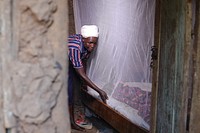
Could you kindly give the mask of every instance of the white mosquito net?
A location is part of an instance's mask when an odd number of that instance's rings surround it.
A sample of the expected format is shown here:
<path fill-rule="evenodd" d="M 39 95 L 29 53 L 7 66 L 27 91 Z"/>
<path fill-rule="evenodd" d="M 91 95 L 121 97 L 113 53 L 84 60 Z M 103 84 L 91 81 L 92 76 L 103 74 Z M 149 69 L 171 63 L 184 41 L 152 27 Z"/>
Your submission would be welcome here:
<path fill-rule="evenodd" d="M 88 63 L 87 73 L 91 80 L 101 88 L 107 92 L 109 96 L 109 100 L 108 104 L 120 112 L 135 123 L 149 129 L 149 120 L 151 88 L 151 71 L 150 67 L 151 57 L 151 46 L 153 45 L 154 29 L 155 0 L 74 0 L 74 8 L 75 18 L 76 32 L 80 33 L 81 26 L 88 24 L 96 24 L 99 28 L 99 37 L 97 49 L 93 53 Z M 137 117 L 132 116 L 136 112 Z M 124 108 L 124 107 L 127 107 L 127 113 Z M 130 113 L 130 107 L 133 111 Z"/>

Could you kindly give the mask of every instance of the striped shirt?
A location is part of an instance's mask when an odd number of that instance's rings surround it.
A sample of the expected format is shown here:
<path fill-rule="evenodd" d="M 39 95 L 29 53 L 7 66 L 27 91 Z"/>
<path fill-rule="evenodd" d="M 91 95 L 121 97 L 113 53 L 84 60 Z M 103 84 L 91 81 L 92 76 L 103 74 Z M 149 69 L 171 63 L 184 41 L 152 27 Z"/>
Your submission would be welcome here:
<path fill-rule="evenodd" d="M 82 60 L 83 59 L 85 59 L 87 57 L 88 53 L 88 52 L 83 45 L 82 36 L 80 34 L 76 34 L 74 35 L 70 35 L 68 38 L 68 51 L 69 49 L 68 53 L 69 59 L 72 64 L 74 68 L 79 68 L 83 67 Z"/>

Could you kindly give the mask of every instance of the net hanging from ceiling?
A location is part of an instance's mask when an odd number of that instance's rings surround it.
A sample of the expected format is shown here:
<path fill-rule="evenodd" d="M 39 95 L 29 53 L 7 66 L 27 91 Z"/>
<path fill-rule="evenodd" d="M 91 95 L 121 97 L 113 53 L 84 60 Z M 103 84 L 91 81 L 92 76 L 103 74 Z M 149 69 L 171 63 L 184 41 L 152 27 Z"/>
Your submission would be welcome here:
<path fill-rule="evenodd" d="M 109 96 L 108 104 L 128 118 L 133 122 L 145 128 L 149 129 L 150 111 L 151 83 L 151 71 L 150 67 L 151 57 L 151 47 L 154 42 L 154 26 L 155 4 L 155 0 L 100 0 L 96 1 L 92 0 L 74 0 L 74 8 L 75 18 L 76 32 L 80 33 L 81 26 L 87 24 L 96 24 L 99 28 L 99 36 L 97 49 L 92 54 L 88 64 L 87 73 L 91 80 L 101 88 L 107 92 Z M 91 94 L 98 95 L 96 94 L 91 90 Z"/>

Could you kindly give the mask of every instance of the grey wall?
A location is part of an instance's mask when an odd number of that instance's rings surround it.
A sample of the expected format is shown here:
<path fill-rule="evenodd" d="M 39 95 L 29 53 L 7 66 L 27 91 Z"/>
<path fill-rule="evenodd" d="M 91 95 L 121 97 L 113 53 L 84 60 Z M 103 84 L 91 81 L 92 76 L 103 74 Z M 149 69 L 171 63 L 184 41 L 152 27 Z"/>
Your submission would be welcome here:
<path fill-rule="evenodd" d="M 36 0 L 32 1 L 24 0 L 0 0 L 0 54 L 0 107 L 1 105 L 0 112 L 0 132 L 3 133 L 5 128 L 12 132 L 29 133 L 65 133 L 70 132 L 69 116 L 67 102 L 67 65 L 66 60 L 67 54 L 66 39 L 68 32 L 68 15 L 67 0 Z"/>

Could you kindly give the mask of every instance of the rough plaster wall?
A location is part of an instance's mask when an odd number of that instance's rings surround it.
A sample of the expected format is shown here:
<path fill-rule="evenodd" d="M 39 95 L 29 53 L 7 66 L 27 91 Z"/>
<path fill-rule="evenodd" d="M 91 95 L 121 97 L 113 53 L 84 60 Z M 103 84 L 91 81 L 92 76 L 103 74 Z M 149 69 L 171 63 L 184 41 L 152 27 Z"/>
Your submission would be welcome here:
<path fill-rule="evenodd" d="M 2 111 L 3 105 L 3 97 L 2 93 L 3 95 L 2 86 L 2 77 L 1 79 L 2 71 L 2 62 L 0 57 L 0 133 L 5 133 L 4 130 L 3 124 L 4 126 L 3 120 L 4 122 L 3 117 L 3 109 Z M 2 51 L 2 46 L 1 48 L 2 44 L 1 46 L 2 42 L 1 44 L 2 36 L 2 14 L 1 16 L 3 9 L 2 11 L 2 7 L 3 3 L 2 0 L 0 0 L 0 51 Z"/>
<path fill-rule="evenodd" d="M 9 129 L 13 132 L 22 133 L 62 133 L 70 132 L 70 128 L 67 103 L 66 79 L 66 48 L 65 41 L 67 34 L 67 1 L 65 0 L 10 0 L 1 0 L 3 4 L 4 12 L 2 12 L 3 27 L 2 31 L 3 33 L 1 43 L 2 52 L 1 57 L 2 61 L 2 75 L 1 72 L 2 81 L 3 101 L 4 99 L 3 108 L 5 120 L 5 127 Z"/>

